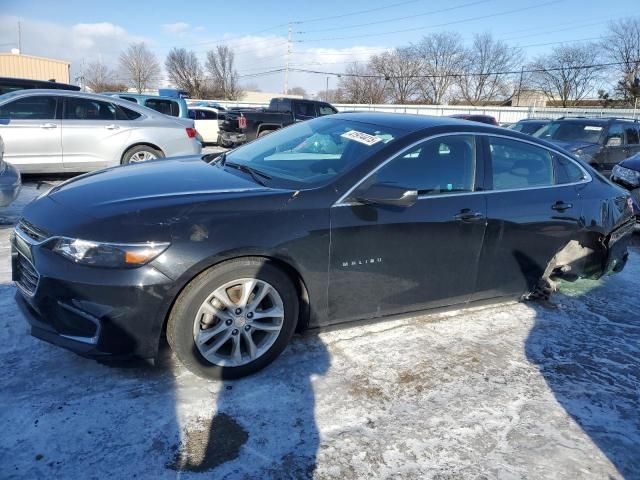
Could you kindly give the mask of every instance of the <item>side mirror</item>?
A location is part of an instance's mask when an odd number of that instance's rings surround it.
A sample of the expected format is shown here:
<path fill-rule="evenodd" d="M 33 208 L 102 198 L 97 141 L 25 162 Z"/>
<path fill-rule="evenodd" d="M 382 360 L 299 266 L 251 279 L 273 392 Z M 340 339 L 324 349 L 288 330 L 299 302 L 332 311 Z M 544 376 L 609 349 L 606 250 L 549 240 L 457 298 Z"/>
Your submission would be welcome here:
<path fill-rule="evenodd" d="M 622 144 L 622 139 L 619 137 L 612 137 L 608 139 L 606 143 L 606 146 L 621 146 Z"/>
<path fill-rule="evenodd" d="M 372 205 L 384 205 L 404 207 L 409 207 L 416 203 L 418 196 L 418 191 L 414 189 L 410 189 L 400 186 L 384 184 L 374 184 L 362 192 L 356 195 L 355 199 L 359 202 Z"/>

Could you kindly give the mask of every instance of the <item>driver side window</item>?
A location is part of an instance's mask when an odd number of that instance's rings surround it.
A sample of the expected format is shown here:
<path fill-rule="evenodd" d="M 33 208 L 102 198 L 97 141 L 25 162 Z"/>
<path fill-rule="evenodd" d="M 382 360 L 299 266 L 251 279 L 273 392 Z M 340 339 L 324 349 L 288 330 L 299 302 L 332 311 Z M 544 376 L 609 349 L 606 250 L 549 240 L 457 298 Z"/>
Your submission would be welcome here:
<path fill-rule="evenodd" d="M 392 160 L 373 174 L 370 182 L 380 184 L 394 185 L 417 190 L 420 195 L 430 195 L 469 192 L 474 190 L 476 157 L 475 137 L 471 135 L 452 135 L 426 141 L 418 145 L 402 156 Z"/>

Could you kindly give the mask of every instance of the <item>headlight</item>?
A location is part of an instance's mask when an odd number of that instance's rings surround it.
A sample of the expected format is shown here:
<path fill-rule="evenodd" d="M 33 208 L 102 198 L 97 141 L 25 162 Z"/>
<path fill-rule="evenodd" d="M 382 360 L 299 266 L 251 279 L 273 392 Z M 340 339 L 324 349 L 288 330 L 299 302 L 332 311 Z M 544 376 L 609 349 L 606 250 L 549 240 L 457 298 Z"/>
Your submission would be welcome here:
<path fill-rule="evenodd" d="M 611 176 L 621 180 L 628 184 L 632 186 L 640 186 L 640 172 L 623 167 L 619 165 L 613 167 Z"/>
<path fill-rule="evenodd" d="M 165 251 L 170 243 L 155 243 L 151 242 L 145 243 L 127 244 L 103 243 L 62 237 L 54 241 L 52 245 L 52 250 L 73 262 L 90 266 L 116 268 L 135 268 L 148 263 Z"/>

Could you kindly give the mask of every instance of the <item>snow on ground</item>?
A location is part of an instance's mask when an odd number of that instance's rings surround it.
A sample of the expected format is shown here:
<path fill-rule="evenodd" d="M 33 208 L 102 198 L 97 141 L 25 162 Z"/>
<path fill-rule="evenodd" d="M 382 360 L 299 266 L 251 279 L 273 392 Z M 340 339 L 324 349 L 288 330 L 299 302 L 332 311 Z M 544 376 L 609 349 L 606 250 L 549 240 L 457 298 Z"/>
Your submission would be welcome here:
<path fill-rule="evenodd" d="M 175 363 L 168 351 L 160 369 L 137 363 L 119 367 L 101 365 L 30 337 L 13 300 L 15 289 L 9 280 L 8 236 L 11 226 L 0 226 L 0 403 L 0 478 L 302 478 L 335 479 L 356 478 L 519 479 L 640 478 L 640 247 L 633 247 L 629 264 L 621 274 L 602 280 L 565 284 L 547 305 L 514 303 L 379 322 L 299 336 L 275 364 L 253 377 L 231 382 L 213 382 L 197 378 Z M 6 224 L 18 214 L 22 204 L 41 193 L 28 183 L 16 207 L 0 213 Z"/>

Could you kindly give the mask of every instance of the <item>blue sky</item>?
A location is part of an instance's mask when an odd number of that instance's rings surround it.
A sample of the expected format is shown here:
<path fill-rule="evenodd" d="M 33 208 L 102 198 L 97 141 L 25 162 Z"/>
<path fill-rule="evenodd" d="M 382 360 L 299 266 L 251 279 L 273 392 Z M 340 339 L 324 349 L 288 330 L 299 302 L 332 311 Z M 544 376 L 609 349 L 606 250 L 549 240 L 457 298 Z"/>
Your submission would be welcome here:
<path fill-rule="evenodd" d="M 115 66 L 118 53 L 128 42 L 142 40 L 148 43 L 161 62 L 170 48 L 177 45 L 191 48 L 203 58 L 205 51 L 222 40 L 236 50 L 237 67 L 240 74 L 251 75 L 284 66 L 286 47 L 287 21 L 295 22 L 292 63 L 304 68 L 340 72 L 350 60 L 365 61 L 369 55 L 386 49 L 419 41 L 422 36 L 431 32 L 448 30 L 457 31 L 468 41 L 474 33 L 489 32 L 513 45 L 521 46 L 529 58 L 551 49 L 554 43 L 595 38 L 605 30 L 608 21 L 620 18 L 623 13 L 637 11 L 637 1 L 617 0 L 614 14 L 608 2 L 588 0 L 472 0 L 424 1 L 379 0 L 263 1 L 196 1 L 182 2 L 158 0 L 152 2 L 115 0 L 104 2 L 68 0 L 63 2 L 27 0 L 0 0 L 0 51 L 7 51 L 15 41 L 17 17 L 23 22 L 23 53 L 67 59 L 73 62 L 73 71 L 77 72 L 83 60 L 87 63 L 97 58 Z M 289 85 L 301 85 L 313 92 L 324 88 L 325 77 L 293 72 Z M 255 84 L 264 90 L 279 91 L 282 87 L 282 73 L 259 77 L 244 77 L 243 81 Z"/>

